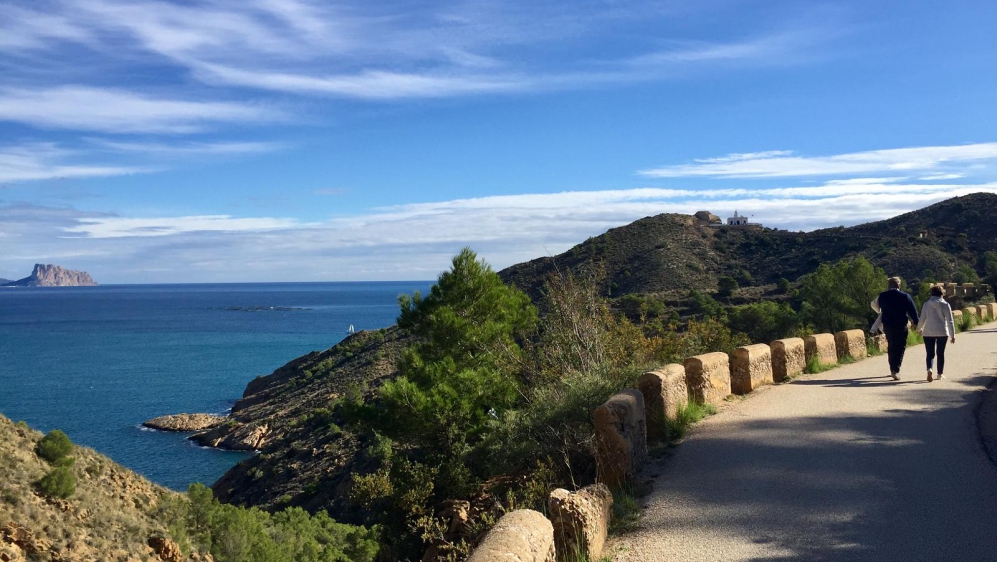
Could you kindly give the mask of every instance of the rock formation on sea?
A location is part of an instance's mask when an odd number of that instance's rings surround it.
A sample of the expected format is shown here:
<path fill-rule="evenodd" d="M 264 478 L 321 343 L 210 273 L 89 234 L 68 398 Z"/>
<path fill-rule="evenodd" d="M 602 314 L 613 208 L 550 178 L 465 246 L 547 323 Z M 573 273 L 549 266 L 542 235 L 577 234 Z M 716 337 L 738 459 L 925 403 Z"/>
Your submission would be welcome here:
<path fill-rule="evenodd" d="M 191 414 L 187 413 L 162 416 L 143 422 L 142 426 L 162 431 L 185 432 L 202 431 L 213 428 L 226 422 L 227 417 L 200 413 Z"/>
<path fill-rule="evenodd" d="M 7 283 L 10 286 L 54 287 L 71 286 L 97 286 L 97 284 L 87 272 L 65 269 L 59 266 L 50 264 L 35 264 L 33 272 L 30 276 L 16 281 Z"/>

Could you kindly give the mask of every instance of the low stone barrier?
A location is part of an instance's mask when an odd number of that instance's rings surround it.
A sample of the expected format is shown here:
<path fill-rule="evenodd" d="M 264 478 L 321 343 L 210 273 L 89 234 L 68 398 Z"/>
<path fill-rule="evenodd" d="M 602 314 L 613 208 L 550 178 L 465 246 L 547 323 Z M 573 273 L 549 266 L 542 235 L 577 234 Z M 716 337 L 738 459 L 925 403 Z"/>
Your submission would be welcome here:
<path fill-rule="evenodd" d="M 884 353 L 888 351 L 888 342 L 886 338 L 885 334 L 878 334 L 874 336 L 870 336 L 867 340 L 868 345 L 877 350 Z"/>
<path fill-rule="evenodd" d="M 956 291 L 957 283 L 944 283 L 945 295 L 946 298 L 950 298 L 956 296 Z"/>
<path fill-rule="evenodd" d="M 659 440 L 668 438 L 665 420 L 677 418 L 678 413 L 688 402 L 688 390 L 684 365 L 670 364 L 659 369 L 645 373 L 638 380 L 638 388 L 643 396 L 645 408 L 645 417 L 649 439 Z"/>
<path fill-rule="evenodd" d="M 997 303 L 991 303 L 987 305 L 991 317 L 997 320 Z"/>
<path fill-rule="evenodd" d="M 989 308 L 987 305 L 977 305 L 976 307 L 979 318 L 984 318 L 990 315 Z"/>
<path fill-rule="evenodd" d="M 957 325 L 961 320 L 964 313 L 960 310 L 953 310 L 953 312 L 952 312 L 954 321 Z"/>
<path fill-rule="evenodd" d="M 637 476 L 647 459 L 647 442 L 644 398 L 640 391 L 633 389 L 627 389 L 613 396 L 602 405 L 595 409 L 593 414 L 595 428 L 597 480 L 616 490 Z"/>
<path fill-rule="evenodd" d="M 708 404 L 719 406 L 731 392 L 730 364 L 728 354 L 719 352 L 713 352 L 689 358 L 684 361 L 687 385 L 692 399 L 699 404 Z"/>
<path fill-rule="evenodd" d="M 805 355 L 808 360 L 812 357 L 816 356 L 819 362 L 824 365 L 837 365 L 837 351 L 834 334 L 817 334 L 804 337 L 805 349 Z"/>
<path fill-rule="evenodd" d="M 800 374 L 805 370 L 806 360 L 804 342 L 802 338 L 787 338 L 772 342 L 771 346 L 773 381 L 779 383 Z"/>
<path fill-rule="evenodd" d="M 552 523 L 541 513 L 531 510 L 516 510 L 504 515 L 488 533 L 482 542 L 471 555 L 467 562 L 556 562 L 556 555 Z"/>
<path fill-rule="evenodd" d="M 867 355 L 867 349 L 865 343 L 865 333 L 861 330 L 848 330 L 839 332 L 834 335 L 837 357 L 839 361 L 847 357 L 851 357 L 856 360 L 864 359 Z"/>
<path fill-rule="evenodd" d="M 579 559 L 594 560 L 600 559 L 607 537 L 613 499 L 611 491 L 604 484 L 593 484 L 573 493 L 565 489 L 556 489 L 550 495 L 548 501 L 548 514 L 553 527 L 555 548 L 559 562 L 573 562 Z"/>
<path fill-rule="evenodd" d="M 960 285 L 956 285 L 954 289 L 955 290 L 954 295 L 956 297 L 965 297 L 966 295 L 966 288 Z"/>
<path fill-rule="evenodd" d="M 771 348 L 765 344 L 756 344 L 736 348 L 731 356 L 730 373 L 731 391 L 735 394 L 744 395 L 761 386 L 774 383 Z"/>
<path fill-rule="evenodd" d="M 962 312 L 964 316 L 978 316 L 976 308 L 972 307 L 967 307 L 962 309 Z"/>

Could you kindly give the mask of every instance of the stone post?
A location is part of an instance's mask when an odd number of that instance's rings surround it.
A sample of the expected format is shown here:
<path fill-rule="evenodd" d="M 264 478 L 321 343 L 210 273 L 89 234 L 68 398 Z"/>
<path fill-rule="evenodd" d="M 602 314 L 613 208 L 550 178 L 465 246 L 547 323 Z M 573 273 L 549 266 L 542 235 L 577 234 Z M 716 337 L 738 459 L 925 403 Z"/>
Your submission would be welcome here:
<path fill-rule="evenodd" d="M 804 338 L 805 346 L 805 354 L 808 361 L 811 357 L 816 356 L 819 362 L 823 365 L 833 366 L 837 364 L 837 352 L 834 334 L 825 333 L 811 335 Z"/>
<path fill-rule="evenodd" d="M 637 476 L 647 459 L 647 443 L 644 399 L 640 391 L 633 389 L 627 389 L 613 396 L 594 411 L 597 479 L 612 489 L 618 489 Z"/>
<path fill-rule="evenodd" d="M 558 562 L 574 562 L 580 558 L 593 561 L 600 558 L 607 538 L 613 500 L 611 491 L 604 484 L 593 484 L 573 493 L 565 489 L 556 489 L 550 495 L 548 501 L 548 514 L 553 527 Z"/>
<path fill-rule="evenodd" d="M 839 361 L 848 356 L 856 360 L 864 359 L 867 355 L 867 349 L 865 343 L 865 333 L 861 330 L 848 330 L 835 333 L 835 340 L 837 357 Z"/>
<path fill-rule="evenodd" d="M 727 353 L 715 352 L 689 358 L 684 361 L 684 365 L 686 372 L 686 381 L 690 391 L 691 398 L 698 404 L 710 404 L 718 407 L 731 393 L 730 364 Z"/>
<path fill-rule="evenodd" d="M 805 348 L 803 338 L 789 338 L 774 341 L 771 345 L 773 380 L 778 383 L 799 375 L 804 371 L 806 365 Z"/>
<path fill-rule="evenodd" d="M 774 383 L 772 367 L 772 356 L 770 347 L 765 344 L 755 344 L 735 349 L 731 357 L 731 389 L 734 394 L 743 395 L 748 394 L 760 386 Z"/>
<path fill-rule="evenodd" d="M 550 521 L 541 513 L 531 510 L 515 510 L 504 515 L 488 533 L 469 558 L 467 562 L 556 562 L 556 554 L 553 527 Z"/>
<path fill-rule="evenodd" d="M 668 438 L 666 420 L 677 418 L 678 411 L 686 406 L 688 402 L 688 390 L 685 369 L 681 364 L 670 364 L 659 369 L 645 373 L 638 380 L 638 387 L 644 399 L 648 438 L 652 440 L 663 440 Z"/>

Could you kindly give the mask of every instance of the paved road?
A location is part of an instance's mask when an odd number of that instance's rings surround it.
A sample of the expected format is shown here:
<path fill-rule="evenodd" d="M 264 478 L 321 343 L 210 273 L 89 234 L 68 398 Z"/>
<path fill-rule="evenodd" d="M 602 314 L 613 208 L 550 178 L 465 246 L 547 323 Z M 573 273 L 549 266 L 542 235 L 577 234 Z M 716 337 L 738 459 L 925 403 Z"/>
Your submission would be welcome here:
<path fill-rule="evenodd" d="M 924 346 L 908 349 L 899 383 L 889 379 L 885 355 L 759 391 L 697 425 L 673 455 L 648 469 L 656 477 L 639 530 L 614 541 L 615 561 L 867 561 L 886 562 L 941 561 L 997 561 L 997 469 L 987 460 L 976 427 L 974 410 L 997 368 L 997 322 L 958 336 L 956 345 L 949 348 L 945 381 L 925 382 Z"/>

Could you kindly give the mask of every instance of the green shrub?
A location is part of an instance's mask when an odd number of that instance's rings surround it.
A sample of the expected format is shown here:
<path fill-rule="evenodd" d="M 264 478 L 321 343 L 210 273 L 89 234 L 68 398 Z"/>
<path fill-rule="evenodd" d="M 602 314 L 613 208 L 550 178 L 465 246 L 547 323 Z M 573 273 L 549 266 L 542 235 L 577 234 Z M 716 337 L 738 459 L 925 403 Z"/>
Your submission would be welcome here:
<path fill-rule="evenodd" d="M 57 466 L 36 483 L 42 493 L 50 497 L 63 498 L 67 498 L 73 495 L 76 489 L 76 478 L 71 469 L 64 466 Z"/>
<path fill-rule="evenodd" d="M 924 342 L 923 336 L 915 330 L 909 330 L 906 342 L 906 347 L 911 347 L 923 344 Z"/>
<path fill-rule="evenodd" d="M 800 294 L 804 302 L 801 311 L 818 331 L 834 332 L 856 328 L 867 328 L 876 317 L 869 304 L 886 287 L 887 277 L 882 269 L 874 266 L 861 256 L 855 258 L 842 260 L 834 264 L 821 263 L 816 271 L 804 277 L 800 290 Z"/>
<path fill-rule="evenodd" d="M 834 365 L 827 365 L 821 362 L 816 354 L 814 354 L 807 358 L 806 366 L 804 372 L 808 374 L 814 374 L 826 371 L 834 368 Z"/>
<path fill-rule="evenodd" d="M 52 464 L 56 464 L 72 452 L 73 448 L 73 444 L 66 434 L 60 430 L 56 429 L 51 431 L 38 442 L 34 450 L 38 456 Z"/>

